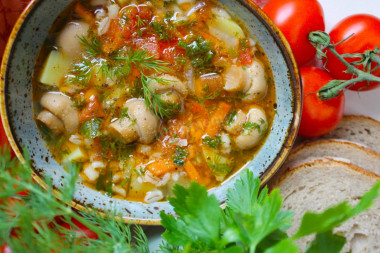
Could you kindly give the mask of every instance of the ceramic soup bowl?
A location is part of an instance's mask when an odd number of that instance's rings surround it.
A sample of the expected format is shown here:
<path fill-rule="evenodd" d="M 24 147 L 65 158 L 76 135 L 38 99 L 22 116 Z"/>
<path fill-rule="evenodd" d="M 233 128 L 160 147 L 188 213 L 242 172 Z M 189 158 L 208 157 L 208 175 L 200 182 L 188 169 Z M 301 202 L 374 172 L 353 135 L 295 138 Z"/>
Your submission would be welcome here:
<path fill-rule="evenodd" d="M 61 12 L 70 4 L 72 0 L 34 0 L 20 17 L 12 33 L 4 54 L 1 72 L 1 114 L 6 132 L 12 147 L 22 161 L 22 148 L 27 147 L 30 155 L 34 171 L 34 177 L 37 182 L 43 185 L 43 177 L 52 178 L 53 184 L 58 190 L 62 185 L 62 180 L 67 173 L 60 164 L 55 161 L 38 131 L 34 118 L 34 105 L 32 99 L 32 77 L 36 58 L 40 48 L 48 34 L 48 30 Z M 290 48 L 284 37 L 279 30 L 263 12 L 255 4 L 248 0 L 220 0 L 219 2 L 243 21 L 251 34 L 253 34 L 266 53 L 273 72 L 276 92 L 277 110 L 270 133 L 262 147 L 244 167 L 231 176 L 219 186 L 209 190 L 210 194 L 214 194 L 221 204 L 225 201 L 227 190 L 232 187 L 240 172 L 244 169 L 252 170 L 256 176 L 260 176 L 264 184 L 276 173 L 286 157 L 296 137 L 300 119 L 301 107 L 301 88 L 298 70 Z M 115 208 L 124 218 L 126 222 L 150 225 L 156 225 L 160 223 L 159 215 L 162 210 L 168 213 L 173 213 L 173 209 L 168 202 L 158 202 L 149 204 L 113 198 L 85 186 L 78 180 L 72 207 L 81 209 L 87 206 L 103 211 Z"/>

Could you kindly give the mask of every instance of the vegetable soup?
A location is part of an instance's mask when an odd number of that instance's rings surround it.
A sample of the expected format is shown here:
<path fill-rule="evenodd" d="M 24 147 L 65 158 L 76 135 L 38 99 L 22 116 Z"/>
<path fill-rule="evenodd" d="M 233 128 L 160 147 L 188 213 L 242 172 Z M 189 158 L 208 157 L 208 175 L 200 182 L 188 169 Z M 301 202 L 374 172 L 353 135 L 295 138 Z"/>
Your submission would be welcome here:
<path fill-rule="evenodd" d="M 37 60 L 33 88 L 37 124 L 49 148 L 57 161 L 63 164 L 72 163 L 78 164 L 83 182 L 90 187 L 111 196 L 149 203 L 166 200 L 172 193 L 172 187 L 176 184 L 188 185 L 192 181 L 196 181 L 210 188 L 217 186 L 252 159 L 269 134 L 276 106 L 272 73 L 264 52 L 239 19 L 214 0 L 161 0 L 143 1 L 121 0 L 116 1 L 102 0 L 82 1 L 73 2 L 54 24 Z"/>

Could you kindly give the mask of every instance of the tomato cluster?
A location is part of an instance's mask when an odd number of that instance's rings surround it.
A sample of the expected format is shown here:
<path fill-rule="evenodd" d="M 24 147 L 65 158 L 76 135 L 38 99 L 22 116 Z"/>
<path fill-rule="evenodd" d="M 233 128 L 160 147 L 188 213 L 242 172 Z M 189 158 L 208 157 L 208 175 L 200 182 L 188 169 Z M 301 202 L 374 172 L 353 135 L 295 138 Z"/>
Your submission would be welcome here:
<path fill-rule="evenodd" d="M 327 100 L 322 100 L 316 95 L 319 89 L 333 79 L 344 80 L 352 79 L 352 75 L 345 72 L 346 67 L 334 54 L 327 50 L 327 59 L 325 59 L 326 70 L 310 67 L 302 67 L 314 59 L 316 51 L 308 39 L 308 34 L 312 31 L 325 30 L 323 9 L 317 0 L 270 0 L 263 8 L 264 11 L 280 29 L 288 41 L 297 62 L 300 67 L 301 77 L 304 91 L 303 96 L 303 105 L 302 116 L 299 135 L 303 137 L 316 137 L 329 133 L 337 126 L 343 115 L 345 100 L 343 92 L 338 98 Z M 347 17 L 335 26 L 329 34 L 332 43 L 344 42 L 337 45 L 335 49 L 340 54 L 346 54 L 363 53 L 367 50 L 374 50 L 376 46 L 380 48 L 380 19 L 370 15 L 360 14 Z M 348 88 L 356 91 L 369 90 L 376 88 L 380 86 L 379 82 L 369 82 L 362 81 Z M 380 76 L 380 67 L 372 72 L 373 75 Z M 345 58 L 349 62 L 358 61 L 358 58 Z M 356 67 L 361 70 L 362 68 Z"/>

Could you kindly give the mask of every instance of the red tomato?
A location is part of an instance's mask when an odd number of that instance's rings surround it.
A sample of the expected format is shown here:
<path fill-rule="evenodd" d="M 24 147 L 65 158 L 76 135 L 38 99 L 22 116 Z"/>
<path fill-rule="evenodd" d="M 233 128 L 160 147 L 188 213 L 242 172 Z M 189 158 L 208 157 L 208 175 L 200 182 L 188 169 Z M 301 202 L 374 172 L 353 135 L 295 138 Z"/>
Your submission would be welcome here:
<path fill-rule="evenodd" d="M 319 99 L 316 94 L 320 88 L 333 79 L 327 72 L 315 67 L 306 66 L 300 68 L 303 90 L 303 105 L 301 121 L 299 132 L 299 135 L 303 137 L 317 137 L 328 133 L 336 127 L 340 121 L 343 115 L 345 100 L 344 94 L 340 95 L 339 97 L 324 101 Z"/>
<path fill-rule="evenodd" d="M 335 26 L 330 33 L 331 41 L 333 43 L 339 42 L 353 34 L 354 34 L 351 38 L 336 46 L 336 51 L 341 54 L 350 53 L 363 53 L 367 50 L 373 50 L 376 46 L 380 48 L 380 19 L 374 16 L 363 14 L 359 14 L 357 15 L 349 16 Z M 327 53 L 327 62 L 326 67 L 334 78 L 344 80 L 351 79 L 353 75 L 344 72 L 347 68 L 329 50 Z M 370 90 L 380 86 L 380 82 L 372 82 L 368 83 L 364 81 L 356 84 L 349 89 L 356 90 Z M 373 74 L 380 77 L 380 68 L 373 72 Z M 356 61 L 359 58 L 347 59 L 348 62 Z M 362 67 L 357 69 L 363 69 Z"/>
<path fill-rule="evenodd" d="M 280 29 L 288 41 L 292 49 L 298 64 L 301 65 L 307 63 L 315 56 L 316 52 L 315 48 L 311 44 L 308 39 L 309 32 L 319 30 L 324 31 L 325 28 L 323 11 L 321 6 L 317 0 L 271 0 L 264 6 L 263 10 L 273 21 Z"/>
<path fill-rule="evenodd" d="M 8 244 L 6 243 L 4 243 L 1 247 L 1 253 L 12 253 L 12 251 Z"/>

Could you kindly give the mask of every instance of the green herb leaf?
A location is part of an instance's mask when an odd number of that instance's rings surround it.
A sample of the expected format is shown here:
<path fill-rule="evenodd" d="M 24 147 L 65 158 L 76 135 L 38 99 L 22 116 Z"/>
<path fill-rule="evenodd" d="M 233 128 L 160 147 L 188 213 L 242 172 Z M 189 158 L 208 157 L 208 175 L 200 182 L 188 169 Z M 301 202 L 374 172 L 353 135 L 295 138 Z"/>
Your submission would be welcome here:
<path fill-rule="evenodd" d="M 187 148 L 183 147 L 176 147 L 174 154 L 173 161 L 174 159 L 174 164 L 176 164 L 180 166 L 183 166 L 187 157 L 189 154 Z"/>
<path fill-rule="evenodd" d="M 228 115 L 227 115 L 226 119 L 224 123 L 228 126 L 232 124 L 235 120 L 236 118 L 237 112 L 236 108 L 232 108 Z"/>
<path fill-rule="evenodd" d="M 306 253 L 340 253 L 343 247 L 346 242 L 346 238 L 342 236 L 333 234 L 331 230 L 329 231 L 318 234 L 317 235 L 314 241 L 310 244 L 305 252 Z"/>
<path fill-rule="evenodd" d="M 251 121 L 243 123 L 242 129 L 244 130 L 244 134 L 250 134 L 255 130 L 257 130 L 259 134 L 263 134 L 268 131 L 268 125 L 264 119 L 260 119 L 260 123 L 252 122 Z"/>
<path fill-rule="evenodd" d="M 188 189 L 178 185 L 175 186 L 173 190 L 175 197 L 169 199 L 170 204 L 173 206 L 178 217 L 177 219 L 170 215 L 161 212 L 162 224 L 166 229 L 162 236 L 165 239 L 173 246 L 181 246 L 185 247 L 188 244 L 201 250 L 217 248 L 220 234 L 220 226 L 222 218 L 222 211 L 219 207 L 219 203 L 215 196 L 208 196 L 206 188 L 196 183 L 192 183 Z"/>
<path fill-rule="evenodd" d="M 298 248 L 295 244 L 291 239 L 285 239 L 276 244 L 275 246 L 268 248 L 264 251 L 262 252 L 267 253 L 295 253 L 299 252 Z M 324 252 L 327 253 L 328 251 Z"/>
<path fill-rule="evenodd" d="M 97 56 L 102 55 L 102 47 L 98 38 L 92 33 L 91 32 L 88 40 L 85 36 L 78 36 L 80 43 L 84 48 L 87 53 L 88 54 L 92 57 L 96 57 Z"/>
<path fill-rule="evenodd" d="M 378 182 L 362 197 L 359 203 L 355 207 L 351 207 L 347 202 L 343 202 L 337 205 L 330 208 L 319 214 L 315 213 L 308 212 L 303 216 L 301 224 L 299 229 L 295 235 L 293 236 L 295 239 L 315 233 L 322 233 L 331 230 L 345 221 L 361 212 L 362 212 L 369 208 L 377 197 L 378 197 L 380 188 L 380 182 Z"/>
<path fill-rule="evenodd" d="M 213 44 L 200 36 L 193 36 L 186 41 L 180 40 L 178 45 L 182 48 L 186 50 L 186 55 L 191 61 L 192 66 L 195 68 L 197 74 L 200 75 L 206 72 L 210 72 L 214 70 L 212 63 L 212 61 L 216 55 L 215 51 L 213 49 Z"/>
<path fill-rule="evenodd" d="M 92 118 L 92 119 L 85 121 L 82 125 L 80 130 L 82 135 L 84 135 L 86 138 L 93 139 L 101 135 L 101 134 L 99 131 L 102 121 L 101 119 L 97 118 Z"/>
<path fill-rule="evenodd" d="M 167 81 L 161 78 L 153 77 L 142 75 L 139 80 L 143 89 L 144 98 L 147 106 L 149 108 L 154 112 L 156 116 L 162 119 L 169 119 L 173 117 L 177 116 L 181 108 L 180 104 L 169 102 L 162 99 L 160 94 L 156 94 L 150 84 L 151 81 L 156 81 L 160 83 L 166 83 Z"/>
<path fill-rule="evenodd" d="M 218 149 L 223 142 L 222 141 L 220 136 L 216 136 L 214 137 L 210 136 L 206 136 L 202 138 L 202 143 L 206 145 L 211 148 L 216 149 Z"/>

